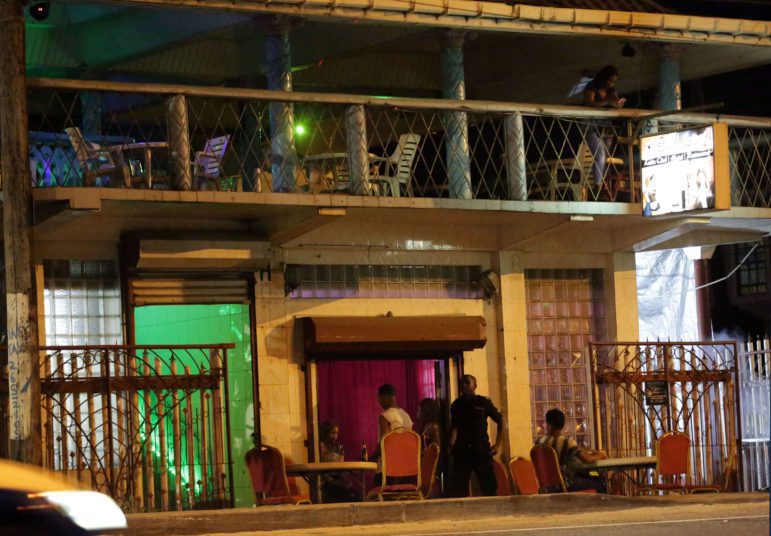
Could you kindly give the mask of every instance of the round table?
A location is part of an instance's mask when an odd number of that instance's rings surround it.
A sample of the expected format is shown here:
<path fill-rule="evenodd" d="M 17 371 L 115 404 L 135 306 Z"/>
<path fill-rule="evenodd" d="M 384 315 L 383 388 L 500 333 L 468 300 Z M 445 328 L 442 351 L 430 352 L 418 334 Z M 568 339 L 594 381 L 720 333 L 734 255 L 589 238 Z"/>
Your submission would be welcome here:
<path fill-rule="evenodd" d="M 301 476 L 312 486 L 318 491 L 317 495 L 319 503 L 323 502 L 321 490 L 321 476 L 332 473 L 349 472 L 355 475 L 360 479 L 362 492 L 362 502 L 366 497 L 366 489 L 365 474 L 368 470 L 374 472 L 377 468 L 377 464 L 373 462 L 354 461 L 344 462 L 321 462 L 292 464 L 286 466 L 286 472 L 288 476 Z"/>

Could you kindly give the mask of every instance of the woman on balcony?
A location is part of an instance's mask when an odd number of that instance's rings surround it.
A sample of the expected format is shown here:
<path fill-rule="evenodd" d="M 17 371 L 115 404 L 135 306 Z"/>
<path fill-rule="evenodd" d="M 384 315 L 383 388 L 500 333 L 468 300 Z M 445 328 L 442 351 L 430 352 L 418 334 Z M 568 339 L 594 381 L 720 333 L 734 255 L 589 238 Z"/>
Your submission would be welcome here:
<path fill-rule="evenodd" d="M 592 81 L 588 83 L 584 90 L 583 104 L 587 106 L 605 108 L 620 108 L 624 106 L 626 98 L 619 98 L 615 88 L 615 84 L 619 77 L 617 69 L 611 65 L 607 65 L 598 71 Z M 604 127 L 610 125 L 606 122 L 601 120 L 591 121 L 587 133 L 587 142 L 593 156 L 593 166 L 592 171 L 595 183 L 598 189 L 603 185 L 607 162 L 610 152 L 608 141 L 603 135 Z"/>

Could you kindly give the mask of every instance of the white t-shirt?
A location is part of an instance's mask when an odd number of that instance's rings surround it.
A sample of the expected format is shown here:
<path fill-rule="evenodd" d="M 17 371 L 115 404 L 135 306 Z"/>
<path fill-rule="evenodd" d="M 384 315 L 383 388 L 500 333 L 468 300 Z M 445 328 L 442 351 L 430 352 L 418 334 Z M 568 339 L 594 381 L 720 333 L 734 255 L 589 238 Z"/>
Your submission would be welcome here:
<path fill-rule="evenodd" d="M 393 431 L 400 428 L 403 428 L 411 430 L 413 427 L 413 423 L 410 417 L 402 408 L 396 407 L 391 407 L 380 414 L 389 422 L 389 431 Z"/>

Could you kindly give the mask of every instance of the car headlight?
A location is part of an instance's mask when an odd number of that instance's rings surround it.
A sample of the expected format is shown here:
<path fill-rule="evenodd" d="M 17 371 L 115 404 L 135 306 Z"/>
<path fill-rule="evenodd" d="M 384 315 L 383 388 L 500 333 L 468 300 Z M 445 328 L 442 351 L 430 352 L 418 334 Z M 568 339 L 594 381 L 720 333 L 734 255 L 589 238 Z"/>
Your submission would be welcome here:
<path fill-rule="evenodd" d="M 126 517 L 122 511 L 112 498 L 104 494 L 92 491 L 57 491 L 40 493 L 36 495 L 44 498 L 52 504 L 58 507 L 77 525 L 86 530 L 118 530 L 127 528 Z"/>

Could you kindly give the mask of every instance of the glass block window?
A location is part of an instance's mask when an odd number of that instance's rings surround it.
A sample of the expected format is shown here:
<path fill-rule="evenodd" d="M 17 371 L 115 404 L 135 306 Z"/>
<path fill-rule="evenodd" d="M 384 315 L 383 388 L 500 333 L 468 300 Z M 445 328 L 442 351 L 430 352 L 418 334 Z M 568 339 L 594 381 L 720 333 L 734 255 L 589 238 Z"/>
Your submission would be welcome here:
<path fill-rule="evenodd" d="M 740 267 L 738 273 L 738 294 L 741 296 L 747 296 L 767 293 L 767 253 L 765 245 L 760 245 L 751 253 Z M 742 261 L 752 248 L 754 244 L 750 243 L 735 244 L 735 261 L 737 264 Z"/>
<path fill-rule="evenodd" d="M 534 439 L 545 434 L 545 413 L 552 408 L 562 409 L 566 416 L 564 434 L 575 438 L 580 446 L 590 446 L 591 381 L 587 364 L 588 346 L 589 341 L 604 339 L 606 335 L 602 270 L 525 270 L 527 313 L 528 347 L 531 394 L 532 430 Z"/>
<path fill-rule="evenodd" d="M 293 298 L 446 298 L 479 299 L 484 296 L 479 281 L 480 266 L 392 265 L 288 265 L 285 272 L 285 293 Z"/>
<path fill-rule="evenodd" d="M 121 298 L 117 262 L 113 261 L 44 261 L 44 296 L 46 345 L 81 345 L 122 344 L 123 340 L 121 316 Z"/>

